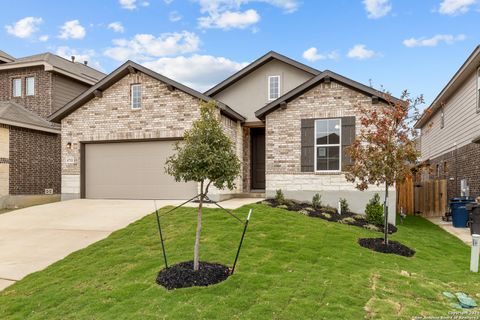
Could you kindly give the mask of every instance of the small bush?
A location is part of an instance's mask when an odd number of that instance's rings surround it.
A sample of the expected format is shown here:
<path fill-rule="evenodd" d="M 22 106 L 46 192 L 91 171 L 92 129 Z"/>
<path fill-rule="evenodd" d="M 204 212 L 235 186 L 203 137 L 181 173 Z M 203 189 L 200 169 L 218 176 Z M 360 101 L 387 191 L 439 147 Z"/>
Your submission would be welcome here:
<path fill-rule="evenodd" d="M 373 231 L 379 231 L 379 228 L 375 225 L 371 224 L 367 224 L 363 226 L 363 228 Z"/>
<path fill-rule="evenodd" d="M 383 225 L 384 221 L 384 207 L 380 202 L 380 197 L 378 193 L 376 193 L 366 206 L 365 212 L 367 221 L 372 224 Z"/>
<path fill-rule="evenodd" d="M 281 204 L 283 205 L 278 205 L 277 208 L 283 209 L 287 210 L 288 208 L 288 206 L 286 205 Z"/>
<path fill-rule="evenodd" d="M 357 214 L 352 217 L 356 220 L 364 220 L 365 218 L 365 216 L 360 214 Z"/>
<path fill-rule="evenodd" d="M 331 214 L 323 212 L 322 211 L 322 216 L 328 219 L 330 219 L 332 217 Z"/>
<path fill-rule="evenodd" d="M 349 212 L 350 211 L 348 203 L 346 199 L 344 198 L 340 198 L 340 202 L 341 214 L 344 214 Z"/>
<path fill-rule="evenodd" d="M 304 209 L 297 212 L 300 212 L 298 213 L 308 216 L 309 215 L 309 211 L 308 211 Z"/>
<path fill-rule="evenodd" d="M 321 208 L 322 205 L 321 200 L 321 195 L 318 193 L 317 193 L 313 196 L 312 201 L 312 207 L 317 210 Z"/>
<path fill-rule="evenodd" d="M 264 205 L 268 205 L 271 206 L 271 203 L 268 201 L 261 201 L 260 203 Z"/>
<path fill-rule="evenodd" d="M 306 210 L 310 212 L 312 212 L 317 211 L 312 207 L 307 207 L 303 210 Z"/>
<path fill-rule="evenodd" d="M 285 198 L 283 193 L 281 189 L 277 189 L 279 190 L 276 190 L 275 199 L 276 200 L 278 204 L 283 204 L 285 202 Z"/>
<path fill-rule="evenodd" d="M 343 224 L 350 224 L 355 222 L 355 219 L 352 217 L 347 217 L 345 218 L 344 218 L 338 221 L 339 222 Z"/>
<path fill-rule="evenodd" d="M 337 213 L 337 209 L 336 209 L 332 207 L 326 206 L 322 208 L 322 212 L 325 212 L 331 214 L 335 214 Z"/>

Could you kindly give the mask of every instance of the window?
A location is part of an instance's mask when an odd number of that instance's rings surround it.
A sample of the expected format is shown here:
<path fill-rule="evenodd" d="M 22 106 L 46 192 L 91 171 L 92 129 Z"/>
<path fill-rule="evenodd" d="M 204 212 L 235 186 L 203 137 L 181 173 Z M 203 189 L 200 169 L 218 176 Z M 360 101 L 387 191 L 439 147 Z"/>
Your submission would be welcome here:
<path fill-rule="evenodd" d="M 141 108 L 141 85 L 139 84 L 135 84 L 131 85 L 131 105 L 132 109 L 137 109 Z"/>
<path fill-rule="evenodd" d="M 20 78 L 16 78 L 18 79 L 13 79 L 12 84 L 12 85 L 13 93 L 12 91 L 13 97 L 21 97 L 22 95 L 22 82 Z"/>
<path fill-rule="evenodd" d="M 315 171 L 340 171 L 341 165 L 341 119 L 322 119 L 315 121 Z"/>
<path fill-rule="evenodd" d="M 26 80 L 26 96 L 34 96 L 35 94 L 35 78 L 33 77 L 27 77 Z"/>
<path fill-rule="evenodd" d="M 440 127 L 443 128 L 444 128 L 445 122 L 445 116 L 444 109 L 442 106 L 440 117 L 441 117 L 440 122 Z"/>
<path fill-rule="evenodd" d="M 268 100 L 274 100 L 280 97 L 280 76 L 269 76 L 268 79 Z"/>

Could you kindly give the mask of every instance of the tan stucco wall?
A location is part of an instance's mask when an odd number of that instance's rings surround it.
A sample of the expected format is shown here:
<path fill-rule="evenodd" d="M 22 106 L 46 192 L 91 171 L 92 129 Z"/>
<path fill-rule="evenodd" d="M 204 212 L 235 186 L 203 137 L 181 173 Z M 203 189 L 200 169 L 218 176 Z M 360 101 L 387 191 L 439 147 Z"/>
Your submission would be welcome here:
<path fill-rule="evenodd" d="M 215 95 L 214 98 L 225 103 L 247 118 L 246 122 L 254 122 L 260 120 L 254 116 L 254 112 L 263 107 L 270 102 L 267 95 L 268 87 L 268 77 L 273 76 L 280 75 L 281 95 L 284 94 L 313 77 L 313 75 L 283 62 L 276 60 L 272 60 L 224 90 Z"/>
<path fill-rule="evenodd" d="M 129 74 L 103 92 L 103 97 L 93 99 L 62 120 L 62 194 L 70 194 L 68 198 L 77 197 L 80 191 L 80 142 L 89 141 L 138 139 L 171 138 L 182 137 L 185 130 L 191 127 L 193 121 L 199 117 L 199 100 L 192 96 L 177 89 L 169 91 L 166 84 L 140 72 L 136 74 Z M 142 109 L 132 111 L 130 101 L 130 86 L 134 83 L 142 83 Z M 236 142 L 239 123 L 222 116 L 222 122 L 228 135 Z M 75 158 L 75 163 L 71 164 L 66 163 L 67 156 Z M 72 143 L 72 149 L 66 147 L 68 142 Z"/>

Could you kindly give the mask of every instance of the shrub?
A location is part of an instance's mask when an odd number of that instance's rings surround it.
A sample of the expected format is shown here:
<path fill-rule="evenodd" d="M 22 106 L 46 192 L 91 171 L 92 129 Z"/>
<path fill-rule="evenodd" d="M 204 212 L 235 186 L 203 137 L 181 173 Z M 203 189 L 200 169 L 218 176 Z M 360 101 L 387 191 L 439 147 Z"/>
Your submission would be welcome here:
<path fill-rule="evenodd" d="M 367 224 L 363 226 L 363 228 L 373 231 L 379 231 L 379 228 L 375 225 L 371 224 Z"/>
<path fill-rule="evenodd" d="M 322 215 L 324 217 L 328 219 L 330 219 L 332 217 L 331 214 L 323 212 Z"/>
<path fill-rule="evenodd" d="M 305 210 L 311 212 L 316 211 L 313 207 L 306 207 Z"/>
<path fill-rule="evenodd" d="M 317 193 L 313 196 L 312 201 L 312 206 L 313 208 L 318 210 L 318 208 L 319 210 L 322 204 L 321 201 L 321 195 L 318 193 Z"/>
<path fill-rule="evenodd" d="M 369 223 L 379 225 L 383 225 L 384 215 L 384 207 L 380 202 L 380 197 L 378 193 L 376 193 L 366 206 L 365 212 L 366 216 L 366 219 Z"/>
<path fill-rule="evenodd" d="M 309 215 L 309 211 L 304 209 L 297 212 L 300 212 L 298 213 L 308 216 Z"/>
<path fill-rule="evenodd" d="M 348 203 L 346 199 L 344 198 L 340 198 L 340 202 L 341 214 L 344 214 L 349 212 L 350 211 Z"/>
<path fill-rule="evenodd" d="M 322 212 L 325 212 L 331 214 L 335 214 L 337 213 L 337 209 L 336 209 L 332 207 L 326 206 L 322 208 Z"/>
<path fill-rule="evenodd" d="M 338 221 L 339 222 L 343 224 L 350 224 L 355 222 L 355 219 L 352 217 L 347 217 L 345 218 L 344 218 Z"/>
<path fill-rule="evenodd" d="M 356 220 L 364 220 L 365 218 L 365 216 L 360 214 L 357 214 L 352 217 Z"/>
<path fill-rule="evenodd" d="M 284 195 L 281 189 L 277 189 L 279 190 L 276 190 L 275 200 L 276 200 L 278 204 L 283 204 L 285 201 Z"/>
<path fill-rule="evenodd" d="M 277 208 L 283 209 L 287 210 L 288 208 L 288 206 L 286 205 L 278 205 Z"/>

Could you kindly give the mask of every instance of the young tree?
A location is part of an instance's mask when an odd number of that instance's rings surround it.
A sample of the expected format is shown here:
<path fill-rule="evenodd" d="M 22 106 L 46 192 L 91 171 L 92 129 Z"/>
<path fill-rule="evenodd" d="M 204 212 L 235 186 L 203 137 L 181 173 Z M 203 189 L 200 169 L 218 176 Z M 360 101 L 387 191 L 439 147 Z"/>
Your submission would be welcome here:
<path fill-rule="evenodd" d="M 365 106 L 358 106 L 361 113 L 360 121 L 361 125 L 360 133 L 352 145 L 347 148 L 347 152 L 352 159 L 354 164 L 349 169 L 346 175 L 347 180 L 356 183 L 356 188 L 363 190 L 367 189 L 369 185 L 385 185 L 384 214 L 384 241 L 388 246 L 388 189 L 398 181 L 403 180 L 409 173 L 418 156 L 415 144 L 417 133 L 413 126 L 413 122 L 419 118 L 418 104 L 423 103 L 423 96 L 412 99 L 407 91 L 404 91 L 400 100 L 394 98 L 389 94 L 385 93 L 383 98 L 387 101 L 387 105 Z"/>
<path fill-rule="evenodd" d="M 174 177 L 176 181 L 194 181 L 200 183 L 200 190 L 196 234 L 194 250 L 194 270 L 198 272 L 199 266 L 199 260 L 200 240 L 202 225 L 202 210 L 204 201 L 208 193 L 210 185 L 212 185 L 219 189 L 226 188 L 232 190 L 235 186 L 234 180 L 239 176 L 240 168 L 240 162 L 235 153 L 232 140 L 224 133 L 219 118 L 218 110 L 214 102 L 200 103 L 200 118 L 193 123 L 191 128 L 184 133 L 184 140 L 176 143 L 174 149 L 177 152 L 166 160 L 166 172 Z"/>

